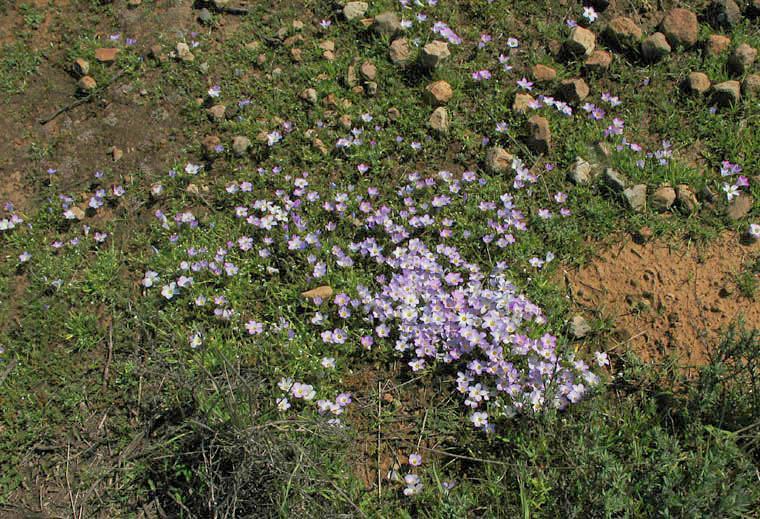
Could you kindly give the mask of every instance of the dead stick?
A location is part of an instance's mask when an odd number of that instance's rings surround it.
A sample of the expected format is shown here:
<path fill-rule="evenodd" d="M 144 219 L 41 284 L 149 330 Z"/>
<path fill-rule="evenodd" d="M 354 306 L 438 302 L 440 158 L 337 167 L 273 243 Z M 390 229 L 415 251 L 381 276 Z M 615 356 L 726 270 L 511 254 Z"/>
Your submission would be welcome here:
<path fill-rule="evenodd" d="M 107 361 L 104 369 L 103 382 L 103 387 L 106 386 L 109 373 L 110 364 L 112 360 L 113 344 L 113 323 L 109 327 L 109 344 L 108 342 L 109 347 Z"/>
<path fill-rule="evenodd" d="M 50 116 L 39 120 L 39 124 L 44 125 L 56 118 L 58 116 L 74 108 L 91 100 L 96 94 L 105 89 L 112 84 L 124 74 L 129 69 L 122 69 L 108 84 L 86 96 L 77 100 L 72 103 L 61 108 Z"/>
<path fill-rule="evenodd" d="M 378 497 L 381 498 L 381 485 L 382 479 L 381 472 L 380 457 L 381 435 L 381 397 L 382 399 L 381 390 L 381 385 L 379 380 L 378 383 L 378 400 L 377 423 L 377 466 L 378 488 Z"/>
<path fill-rule="evenodd" d="M 1 385 L 16 365 L 18 360 L 14 359 L 10 361 L 8 365 L 0 376 L 0 385 Z"/>

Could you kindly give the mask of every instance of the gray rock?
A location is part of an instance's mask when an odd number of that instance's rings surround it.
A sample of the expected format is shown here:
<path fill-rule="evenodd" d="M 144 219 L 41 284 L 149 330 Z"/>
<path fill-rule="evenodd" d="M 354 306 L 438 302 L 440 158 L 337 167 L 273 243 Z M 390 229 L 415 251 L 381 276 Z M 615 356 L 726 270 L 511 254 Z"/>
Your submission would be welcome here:
<path fill-rule="evenodd" d="M 425 67 L 432 69 L 439 67 L 441 63 L 449 57 L 450 57 L 450 53 L 447 43 L 439 40 L 435 40 L 423 46 L 422 53 L 422 62 Z"/>
<path fill-rule="evenodd" d="M 744 80 L 742 84 L 742 94 L 748 97 L 753 98 L 757 96 L 760 92 L 760 74 L 749 74 Z"/>
<path fill-rule="evenodd" d="M 585 337 L 591 330 L 591 326 L 583 316 L 576 314 L 571 318 L 570 325 L 570 331 L 574 338 L 579 339 Z"/>
<path fill-rule="evenodd" d="M 568 38 L 565 43 L 565 48 L 571 55 L 590 57 L 594 51 L 596 38 L 595 34 L 587 29 L 578 26 L 572 29 Z"/>
<path fill-rule="evenodd" d="M 656 210 L 667 210 L 672 206 L 676 199 L 676 192 L 671 186 L 662 186 L 655 190 L 652 196 L 651 205 Z"/>
<path fill-rule="evenodd" d="M 408 61 L 413 56 L 406 38 L 400 38 L 395 40 L 390 44 L 389 51 L 389 56 L 393 64 L 402 64 Z"/>
<path fill-rule="evenodd" d="M 739 102 L 741 95 L 741 86 L 739 82 L 734 80 L 731 80 L 713 85 L 712 89 L 714 102 L 722 106 L 727 106 Z"/>
<path fill-rule="evenodd" d="M 213 21 L 213 16 L 211 12 L 206 8 L 202 8 L 198 16 L 199 21 L 204 24 L 211 24 Z"/>
<path fill-rule="evenodd" d="M 701 95 L 707 92 L 711 85 L 710 79 L 705 73 L 699 72 L 690 72 L 684 83 L 684 87 L 688 92 Z"/>
<path fill-rule="evenodd" d="M 729 70 L 738 75 L 744 74 L 751 66 L 755 61 L 757 57 L 757 50 L 746 43 L 741 43 L 734 51 L 729 58 L 728 63 Z"/>
<path fill-rule="evenodd" d="M 211 107 L 206 111 L 212 121 L 218 123 L 223 121 L 225 117 L 226 105 L 218 104 Z"/>
<path fill-rule="evenodd" d="M 387 35 L 391 36 L 400 31 L 401 27 L 398 17 L 394 12 L 384 12 L 374 17 L 373 27 L 376 32 L 381 35 Z"/>
<path fill-rule="evenodd" d="M 641 51 L 644 58 L 650 61 L 656 61 L 671 53 L 671 48 L 666 39 L 664 34 L 657 32 L 652 35 L 645 38 L 641 43 Z"/>
<path fill-rule="evenodd" d="M 529 127 L 530 131 L 529 135 L 528 144 L 533 151 L 540 154 L 544 154 L 549 152 L 551 148 L 551 134 L 549 122 L 546 118 L 538 115 L 533 115 L 528 120 Z"/>
<path fill-rule="evenodd" d="M 613 169 L 608 167 L 604 169 L 604 179 L 608 186 L 610 186 L 614 191 L 618 192 L 623 191 L 626 187 L 628 182 L 625 176 Z"/>
<path fill-rule="evenodd" d="M 741 19 L 742 15 L 739 6 L 732 0 L 714 0 L 708 9 L 710 19 L 715 21 L 718 24 L 726 26 L 732 26 L 738 23 Z"/>
<path fill-rule="evenodd" d="M 502 173 L 511 170 L 511 166 L 514 156 L 501 147 L 495 146 L 487 151 L 486 160 L 486 169 L 492 173 Z"/>
<path fill-rule="evenodd" d="M 233 140 L 232 148 L 235 155 L 239 157 L 244 156 L 248 150 L 251 145 L 251 140 L 244 136 L 236 136 Z"/>
<path fill-rule="evenodd" d="M 343 9 L 343 13 L 346 19 L 350 21 L 359 18 L 364 15 L 368 8 L 368 4 L 365 2 L 348 2 Z"/>
<path fill-rule="evenodd" d="M 593 179 L 593 169 L 591 164 L 587 161 L 580 157 L 577 157 L 575 162 L 570 168 L 568 176 L 573 183 L 577 185 L 589 185 Z"/>
<path fill-rule="evenodd" d="M 444 107 L 439 107 L 433 111 L 430 117 L 429 122 L 430 127 L 435 130 L 441 132 L 447 132 L 449 128 L 449 117 L 447 109 Z"/>
<path fill-rule="evenodd" d="M 642 212 L 646 204 L 647 186 L 644 184 L 637 184 L 624 190 L 623 194 L 630 208 L 638 212 Z"/>
<path fill-rule="evenodd" d="M 697 198 L 690 186 L 687 184 L 679 184 L 676 188 L 677 200 L 678 204 L 682 209 L 682 210 L 688 214 L 692 214 L 697 210 L 698 206 Z"/>
<path fill-rule="evenodd" d="M 746 193 L 742 193 L 732 200 L 728 205 L 727 214 L 731 220 L 736 221 L 745 216 L 753 207 L 753 199 L 752 195 Z"/>

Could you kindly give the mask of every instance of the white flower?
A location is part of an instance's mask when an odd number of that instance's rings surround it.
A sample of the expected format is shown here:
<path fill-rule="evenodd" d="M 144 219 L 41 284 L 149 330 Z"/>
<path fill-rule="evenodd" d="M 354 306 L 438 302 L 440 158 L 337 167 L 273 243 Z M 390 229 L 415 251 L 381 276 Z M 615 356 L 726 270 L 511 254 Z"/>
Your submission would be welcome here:
<path fill-rule="evenodd" d="M 593 23 L 598 17 L 598 15 L 593 8 L 594 7 L 587 6 L 585 8 L 584 6 L 583 17 L 585 18 L 591 23 Z"/>
<path fill-rule="evenodd" d="M 161 292 L 162 296 L 166 298 L 167 299 L 171 299 L 171 298 L 178 293 L 176 282 L 172 282 L 168 285 L 164 285 Z"/>
<path fill-rule="evenodd" d="M 610 363 L 606 352 L 595 352 L 596 359 L 597 363 L 600 367 L 611 364 Z"/>
<path fill-rule="evenodd" d="M 157 273 L 153 271 L 147 271 L 142 281 L 143 286 L 148 287 L 149 287 L 153 286 L 154 282 L 158 280 L 159 278 L 158 273 Z"/>
<path fill-rule="evenodd" d="M 481 427 L 485 426 L 488 422 L 488 413 L 484 412 L 475 412 L 470 416 L 470 420 L 474 425 L 476 427 Z"/>

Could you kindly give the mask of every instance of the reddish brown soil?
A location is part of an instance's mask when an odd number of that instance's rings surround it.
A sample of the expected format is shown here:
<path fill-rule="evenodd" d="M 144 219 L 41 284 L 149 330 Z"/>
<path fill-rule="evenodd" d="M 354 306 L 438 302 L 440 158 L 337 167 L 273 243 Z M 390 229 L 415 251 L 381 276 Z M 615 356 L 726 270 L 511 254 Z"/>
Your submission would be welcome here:
<path fill-rule="evenodd" d="M 719 340 L 722 331 L 742 315 L 746 326 L 760 326 L 760 303 L 744 298 L 738 290 L 736 278 L 749 261 L 760 254 L 760 245 L 743 245 L 735 234 L 727 232 L 707 247 L 698 247 L 692 244 L 654 241 L 639 245 L 629 237 L 621 236 L 618 244 L 601 252 L 598 258 L 578 270 L 567 272 L 577 306 L 587 313 L 593 312 L 602 318 L 611 318 L 623 341 L 617 348 L 630 348 L 645 361 L 654 361 L 673 353 L 686 365 L 706 364 L 711 347 Z"/>

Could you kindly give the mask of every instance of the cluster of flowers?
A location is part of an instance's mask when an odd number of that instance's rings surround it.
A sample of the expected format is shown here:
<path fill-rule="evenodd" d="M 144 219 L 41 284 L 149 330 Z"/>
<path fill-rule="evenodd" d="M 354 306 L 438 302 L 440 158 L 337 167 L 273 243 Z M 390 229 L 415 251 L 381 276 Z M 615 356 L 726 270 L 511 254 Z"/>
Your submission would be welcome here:
<path fill-rule="evenodd" d="M 730 201 L 740 194 L 740 188 L 749 186 L 749 181 L 747 177 L 739 174 L 743 172 L 743 170 L 738 164 L 734 164 L 728 161 L 723 161 L 720 168 L 721 177 L 725 178 L 736 174 L 738 176 L 735 182 L 731 184 L 724 182 L 722 189 L 726 194 L 727 200 Z"/>

